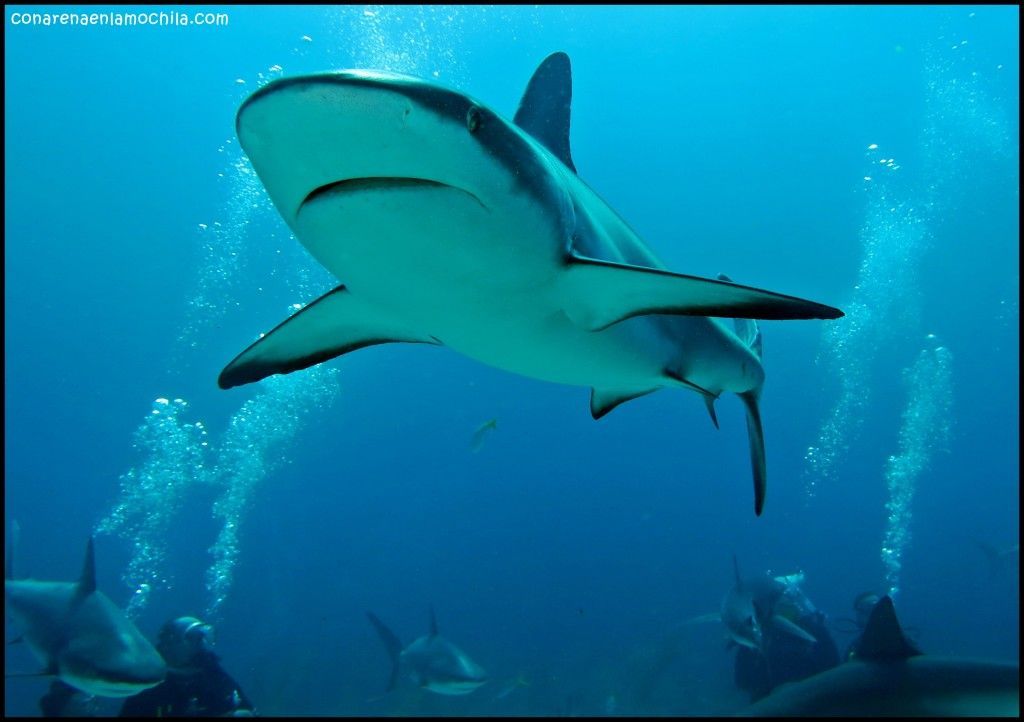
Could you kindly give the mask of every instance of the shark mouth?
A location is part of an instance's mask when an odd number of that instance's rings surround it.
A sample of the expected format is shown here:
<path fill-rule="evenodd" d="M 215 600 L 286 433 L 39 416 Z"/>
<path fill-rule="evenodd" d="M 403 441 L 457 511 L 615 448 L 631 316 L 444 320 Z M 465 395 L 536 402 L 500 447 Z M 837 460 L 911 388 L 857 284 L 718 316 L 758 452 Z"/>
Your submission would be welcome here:
<path fill-rule="evenodd" d="M 459 187 L 438 181 L 429 179 L 412 177 L 363 177 L 346 179 L 331 182 L 313 189 L 300 203 L 297 214 L 308 204 L 326 196 L 344 193 L 375 192 L 399 190 L 451 189 L 460 192 L 472 198 L 485 210 L 489 210 L 479 197 L 469 191 Z"/>

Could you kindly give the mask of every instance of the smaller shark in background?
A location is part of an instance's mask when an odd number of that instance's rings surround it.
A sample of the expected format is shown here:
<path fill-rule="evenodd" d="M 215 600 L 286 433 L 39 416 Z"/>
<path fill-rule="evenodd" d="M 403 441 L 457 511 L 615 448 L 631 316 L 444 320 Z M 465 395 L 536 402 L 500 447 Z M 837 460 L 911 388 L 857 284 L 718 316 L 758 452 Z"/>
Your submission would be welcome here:
<path fill-rule="evenodd" d="M 729 638 L 735 644 L 763 652 L 766 632 L 770 629 L 795 636 L 812 644 L 817 641 L 814 636 L 795 623 L 794 618 L 799 617 L 799 610 L 795 609 L 789 598 L 788 591 L 797 587 L 803 578 L 801 574 L 779 577 L 765 575 L 745 580 L 741 578 L 735 554 L 733 558 L 735 583 L 723 598 L 720 615 L 721 620 L 726 627 Z"/>
<path fill-rule="evenodd" d="M 1019 663 L 944 657 L 922 654 L 903 634 L 890 597 L 884 596 L 875 606 L 850 661 L 801 681 L 783 685 L 761 700 L 740 712 L 740 716 L 1008 716 L 1019 717 Z"/>
<path fill-rule="evenodd" d="M 43 581 L 13 578 L 13 558 L 17 527 L 14 523 L 8 550 L 5 573 L 5 611 L 24 632 L 15 642 L 23 640 L 45 667 L 40 673 L 8 676 L 55 676 L 71 686 L 88 694 L 105 697 L 128 697 L 162 683 L 168 670 L 160 654 L 113 602 L 96 588 L 93 538 L 89 539 L 82 576 L 75 582 Z"/>
<path fill-rule="evenodd" d="M 430 631 L 428 635 L 419 638 L 404 648 L 397 636 L 372 613 L 367 611 L 367 616 L 385 645 L 393 665 L 387 688 L 389 692 L 396 687 L 400 670 L 406 668 L 418 686 L 433 692 L 446 695 L 462 695 L 470 693 L 486 682 L 488 678 L 484 670 L 452 643 L 439 635 L 434 610 L 430 609 Z"/>

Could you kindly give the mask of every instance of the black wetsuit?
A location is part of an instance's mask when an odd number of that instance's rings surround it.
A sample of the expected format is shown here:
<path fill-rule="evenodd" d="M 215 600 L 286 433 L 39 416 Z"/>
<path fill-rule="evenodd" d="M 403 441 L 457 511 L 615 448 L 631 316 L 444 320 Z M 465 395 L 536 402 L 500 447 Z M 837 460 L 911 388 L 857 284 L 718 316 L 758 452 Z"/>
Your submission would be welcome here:
<path fill-rule="evenodd" d="M 68 685 L 59 679 L 55 679 L 47 692 L 38 700 L 42 717 L 73 717 L 96 716 L 95 701 L 94 697 Z"/>
<path fill-rule="evenodd" d="M 220 665 L 217 656 L 205 650 L 200 657 L 197 672 L 190 674 L 182 674 L 170 671 L 163 683 L 127 699 L 121 709 L 120 717 L 183 717 L 226 716 L 236 713 L 253 714 L 253 706 L 237 683 Z"/>
<path fill-rule="evenodd" d="M 838 649 L 827 627 L 824 615 L 820 612 L 814 612 L 799 619 L 797 624 L 817 639 L 815 644 L 783 631 L 773 630 L 764 639 L 764 654 L 744 646 L 738 648 L 735 666 L 735 682 L 738 687 L 748 692 L 753 702 L 759 700 L 780 684 L 804 679 L 838 665 L 840 660 Z"/>

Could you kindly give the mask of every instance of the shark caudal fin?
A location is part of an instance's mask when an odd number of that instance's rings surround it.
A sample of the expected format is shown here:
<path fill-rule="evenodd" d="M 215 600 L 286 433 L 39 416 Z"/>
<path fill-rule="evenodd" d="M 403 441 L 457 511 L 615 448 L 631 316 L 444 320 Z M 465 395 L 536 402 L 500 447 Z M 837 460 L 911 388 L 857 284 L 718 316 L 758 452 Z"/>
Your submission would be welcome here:
<path fill-rule="evenodd" d="M 765 453 L 763 433 L 759 407 L 760 387 L 750 391 L 739 394 L 746 410 L 747 424 L 754 487 L 755 505 L 755 514 L 761 516 L 765 499 L 767 482 Z M 762 359 L 762 335 L 757 323 L 754 319 L 734 318 L 734 329 L 737 336 L 758 358 Z M 722 273 L 718 279 L 728 282 L 732 281 Z"/>
<path fill-rule="evenodd" d="M 388 692 L 392 691 L 397 685 L 399 670 L 400 655 L 402 650 L 402 646 L 398 637 L 371 612 L 367 612 L 367 617 L 374 627 L 380 637 L 386 648 L 392 663 L 392 668 L 386 690 Z"/>

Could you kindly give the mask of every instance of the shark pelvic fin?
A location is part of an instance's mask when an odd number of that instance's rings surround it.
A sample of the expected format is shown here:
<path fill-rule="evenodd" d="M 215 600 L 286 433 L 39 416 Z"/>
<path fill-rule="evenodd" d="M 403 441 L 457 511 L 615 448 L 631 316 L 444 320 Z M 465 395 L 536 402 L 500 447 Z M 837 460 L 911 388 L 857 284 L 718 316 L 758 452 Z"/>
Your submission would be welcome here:
<path fill-rule="evenodd" d="M 568 56 L 563 52 L 557 52 L 548 56 L 535 71 L 528 84 L 514 118 L 514 123 L 538 140 L 570 169 L 575 172 L 575 167 L 571 158 L 569 138 L 570 130 L 570 110 L 572 93 L 571 68 Z"/>
<path fill-rule="evenodd" d="M 708 411 L 712 421 L 716 429 L 719 429 L 719 424 L 714 404 L 716 397 L 710 394 L 705 394 L 703 397 Z"/>
<path fill-rule="evenodd" d="M 637 391 L 633 390 L 627 391 L 591 388 L 591 394 L 590 407 L 592 418 L 596 420 L 601 418 L 621 404 L 625 402 L 653 392 L 657 389 L 648 389 Z"/>
<path fill-rule="evenodd" d="M 257 381 L 271 375 L 289 373 L 367 346 L 391 342 L 426 343 L 438 344 L 437 339 L 414 333 L 391 321 L 356 298 L 342 285 L 317 299 L 287 319 L 247 348 L 225 367 L 218 379 L 218 385 L 224 389 Z"/>
<path fill-rule="evenodd" d="M 738 394 L 746 409 L 748 435 L 754 486 L 755 508 L 755 515 L 760 516 L 763 510 L 767 485 L 764 439 L 758 401 L 759 391 L 755 390 Z"/>
<path fill-rule="evenodd" d="M 856 658 L 879 661 L 904 659 L 923 654 L 920 650 L 906 638 L 897 619 L 892 599 L 887 595 L 877 602 L 872 610 L 863 634 L 854 651 Z"/>
<path fill-rule="evenodd" d="M 844 316 L 842 311 L 822 304 L 761 289 L 731 283 L 724 281 L 674 273 L 668 271 L 586 258 L 572 253 L 567 260 L 563 282 L 565 286 L 565 312 L 574 323 L 588 330 L 598 331 L 618 322 L 635 316 L 655 314 L 775 319 L 830 319 Z"/>

